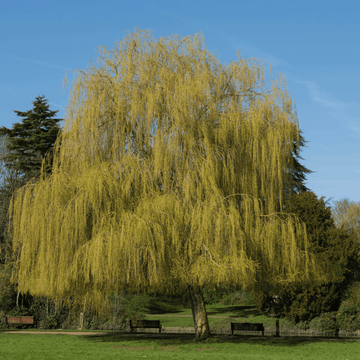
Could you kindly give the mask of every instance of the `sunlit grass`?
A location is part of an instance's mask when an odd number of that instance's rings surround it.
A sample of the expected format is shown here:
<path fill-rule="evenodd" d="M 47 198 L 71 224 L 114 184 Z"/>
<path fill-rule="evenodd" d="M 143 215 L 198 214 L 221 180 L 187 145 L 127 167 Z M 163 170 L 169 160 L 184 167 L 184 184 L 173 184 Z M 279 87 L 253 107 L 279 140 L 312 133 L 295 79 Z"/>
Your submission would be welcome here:
<path fill-rule="evenodd" d="M 4 334 L 0 334 L 0 358 L 4 360 L 23 359 L 29 360 L 68 359 L 85 360 L 118 359 L 135 359 L 139 358 L 156 359 L 240 359 L 295 360 L 299 359 L 336 360 L 353 360 L 360 358 L 360 342 L 346 342 L 340 339 L 335 342 L 312 339 L 286 338 L 239 337 L 235 340 L 230 340 L 225 337 L 212 338 L 202 342 L 195 342 L 191 336 L 187 338 L 176 337 L 170 338 L 148 338 L 113 336 L 89 336 L 60 335 Z"/>

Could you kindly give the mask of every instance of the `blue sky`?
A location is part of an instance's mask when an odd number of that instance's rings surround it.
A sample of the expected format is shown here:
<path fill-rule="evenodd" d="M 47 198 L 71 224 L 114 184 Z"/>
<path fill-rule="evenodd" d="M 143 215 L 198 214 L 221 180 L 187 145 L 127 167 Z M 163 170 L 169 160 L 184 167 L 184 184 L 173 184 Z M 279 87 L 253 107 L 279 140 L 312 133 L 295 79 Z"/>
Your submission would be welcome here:
<path fill-rule="evenodd" d="M 137 27 L 143 30 L 152 29 L 154 39 L 178 33 L 181 37 L 202 31 L 207 49 L 219 58 L 224 66 L 237 59 L 235 52 L 239 49 L 243 58 L 257 58 L 263 60 L 266 71 L 266 81 L 276 78 L 281 72 L 287 80 L 287 89 L 295 102 L 300 128 L 307 143 L 301 154 L 304 166 L 316 172 L 308 175 L 306 185 L 320 197 L 337 201 L 346 197 L 353 201 L 360 202 L 360 102 L 359 98 L 360 70 L 360 3 L 356 1 L 294 1 L 258 0 L 242 1 L 183 0 L 179 2 L 140 0 L 134 2 L 106 0 L 100 2 L 78 1 L 30 1 L 4 0 L 0 6 L 1 71 L 0 82 L 0 125 L 11 129 L 15 122 L 22 122 L 12 110 L 25 111 L 32 109 L 35 98 L 44 94 L 49 101 L 51 110 L 59 110 L 58 117 L 64 118 L 71 87 L 62 88 L 66 70 L 85 69 L 90 60 L 98 58 L 97 47 L 102 45 L 112 48 L 116 42 Z M 272 77 L 269 72 L 269 61 L 273 67 Z M 73 79 L 70 71 L 68 79 Z"/>

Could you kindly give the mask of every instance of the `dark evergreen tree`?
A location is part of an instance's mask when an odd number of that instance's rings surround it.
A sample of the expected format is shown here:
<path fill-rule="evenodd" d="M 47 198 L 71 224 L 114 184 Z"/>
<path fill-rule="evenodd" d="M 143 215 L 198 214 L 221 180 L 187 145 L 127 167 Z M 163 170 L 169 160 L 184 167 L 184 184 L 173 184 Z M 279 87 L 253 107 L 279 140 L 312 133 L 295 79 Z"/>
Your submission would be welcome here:
<path fill-rule="evenodd" d="M 325 202 L 323 197 L 318 199 L 315 193 L 308 191 L 292 195 L 290 199 L 286 201 L 286 212 L 295 214 L 306 224 L 309 246 L 309 251 L 319 256 L 322 262 L 328 261 L 333 264 L 338 270 L 338 276 L 331 282 L 320 287 L 312 286 L 308 287 L 293 285 L 284 287 L 280 287 L 274 291 L 278 296 L 277 302 L 272 304 L 276 312 L 280 315 L 284 315 L 295 323 L 302 321 L 308 321 L 324 312 L 334 311 L 338 310 L 341 300 L 341 296 L 349 285 L 354 279 L 354 273 L 359 269 L 360 259 L 357 250 L 356 241 L 356 237 L 346 233 L 344 228 L 336 229 L 330 208 L 326 205 L 329 200 Z M 257 295 L 257 304 L 263 310 L 268 309 L 271 304 L 272 299 L 272 294 L 259 291 Z"/>
<path fill-rule="evenodd" d="M 306 178 L 306 174 L 315 172 L 307 168 L 298 161 L 300 160 L 304 160 L 300 155 L 301 148 L 305 146 L 306 141 L 303 136 L 301 130 L 299 130 L 299 142 L 293 140 L 292 160 L 293 162 L 292 167 L 288 168 L 288 175 L 291 179 L 290 186 L 285 188 L 283 192 L 283 200 L 284 198 L 283 210 L 285 210 L 285 202 L 290 199 L 292 195 L 301 193 L 302 192 L 310 191 L 305 185 Z"/>
<path fill-rule="evenodd" d="M 282 192 L 283 201 L 282 204 L 282 211 L 286 212 L 285 208 L 285 204 L 287 200 L 289 200 L 292 195 L 302 193 L 310 190 L 305 186 L 306 174 L 315 172 L 307 168 L 298 161 L 304 160 L 300 155 L 301 148 L 304 147 L 306 142 L 302 134 L 302 130 L 299 130 L 299 143 L 295 138 L 292 142 L 293 145 L 292 150 L 292 155 L 290 162 L 286 168 L 285 176 L 289 179 L 287 184 L 284 188 Z M 277 211 L 280 212 L 280 204 L 277 204 Z M 264 205 L 266 201 L 264 198 Z"/>
<path fill-rule="evenodd" d="M 300 155 L 301 148 L 304 147 L 307 142 L 302 135 L 302 131 L 299 129 L 300 135 L 299 134 L 300 142 L 293 141 L 293 155 L 294 169 L 292 174 L 293 184 L 292 189 L 293 193 L 297 193 L 309 191 L 309 189 L 303 184 L 306 180 L 306 174 L 315 172 L 310 170 L 303 165 L 299 163 L 299 159 L 304 160 Z"/>
<path fill-rule="evenodd" d="M 330 199 L 325 202 L 322 196 L 319 200 L 313 191 L 305 191 L 294 195 L 284 203 L 287 212 L 296 214 L 306 225 L 309 243 L 311 244 L 311 251 L 318 253 L 325 251 L 329 244 L 330 239 L 329 232 L 336 227 L 332 217 L 331 208 L 327 206 L 327 203 Z"/>
<path fill-rule="evenodd" d="M 26 112 L 14 111 L 19 117 L 23 117 L 22 123 L 15 123 L 12 130 L 5 127 L 0 127 L 0 135 L 7 135 L 10 143 L 7 146 L 9 153 L 4 159 L 6 168 L 14 168 L 29 176 L 39 178 L 43 158 L 44 159 L 47 155 L 49 159 L 45 168 L 46 173 L 51 173 L 51 160 L 52 156 L 51 151 L 52 150 L 56 139 L 60 134 L 62 130 L 59 126 L 59 122 L 64 119 L 53 119 L 58 111 L 51 111 L 47 102 L 43 95 L 36 98 L 37 99 L 33 102 L 34 108 Z"/>

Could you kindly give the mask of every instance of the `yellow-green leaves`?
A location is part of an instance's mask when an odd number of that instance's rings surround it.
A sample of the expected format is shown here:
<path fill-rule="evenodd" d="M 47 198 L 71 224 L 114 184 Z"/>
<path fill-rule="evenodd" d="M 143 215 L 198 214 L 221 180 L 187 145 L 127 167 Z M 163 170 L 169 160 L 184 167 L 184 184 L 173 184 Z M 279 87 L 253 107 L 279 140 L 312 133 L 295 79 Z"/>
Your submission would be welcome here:
<path fill-rule="evenodd" d="M 282 190 L 289 180 L 285 170 L 292 166 L 292 143 L 299 135 L 296 114 L 292 112 L 292 100 L 274 81 L 272 88 L 264 92 L 264 68 L 252 61 L 241 59 L 224 68 L 217 58 L 200 46 L 204 43 L 202 36 L 152 40 L 149 33 L 137 30 L 118 43 L 112 51 L 101 47 L 98 66 L 91 64 L 87 70 L 78 72 L 73 83 L 60 150 L 54 154 L 54 173 L 16 193 L 11 215 L 14 237 L 14 250 L 22 247 L 19 256 L 19 270 L 13 277 L 23 291 L 59 299 L 69 298 L 74 295 L 101 309 L 110 293 L 123 290 L 173 292 L 175 282 L 179 288 L 186 290 L 189 284 L 212 286 L 220 282 L 227 286 L 236 283 L 249 289 L 262 280 L 272 286 L 283 281 L 326 281 L 326 269 L 317 267 L 312 256 L 296 247 L 296 241 L 305 242 L 307 232 L 295 217 L 276 213 L 277 206 L 282 203 Z"/>

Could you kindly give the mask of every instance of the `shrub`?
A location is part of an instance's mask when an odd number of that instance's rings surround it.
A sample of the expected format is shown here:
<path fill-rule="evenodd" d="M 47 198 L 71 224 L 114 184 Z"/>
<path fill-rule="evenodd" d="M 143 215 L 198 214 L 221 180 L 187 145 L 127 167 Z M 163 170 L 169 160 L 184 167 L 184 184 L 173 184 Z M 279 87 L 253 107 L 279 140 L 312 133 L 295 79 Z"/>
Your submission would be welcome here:
<path fill-rule="evenodd" d="M 341 330 L 354 331 L 358 329 L 360 324 L 359 325 L 359 321 L 356 318 L 356 316 L 340 312 L 337 312 L 336 316 L 336 320 L 340 331 Z"/>
<path fill-rule="evenodd" d="M 228 292 L 223 289 L 219 288 L 218 288 L 214 290 L 202 289 L 205 305 L 210 305 L 219 303 L 225 291 L 226 294 Z"/>
<path fill-rule="evenodd" d="M 236 293 L 236 298 L 238 299 L 239 303 L 239 305 L 244 305 L 249 306 L 254 304 L 254 299 L 252 295 L 249 291 L 243 290 L 240 291 Z"/>
<path fill-rule="evenodd" d="M 341 304 L 338 310 L 336 315 L 338 324 L 340 330 L 347 330 L 354 331 L 360 328 L 360 283 L 359 281 L 351 283 L 343 294 Z"/>
<path fill-rule="evenodd" d="M 301 321 L 295 326 L 299 329 L 303 330 L 307 330 L 311 327 L 310 326 L 308 321 Z"/>
<path fill-rule="evenodd" d="M 268 313 L 275 309 L 276 304 L 274 300 L 274 297 L 267 291 L 266 290 L 260 291 L 255 290 L 253 296 L 252 295 L 253 302 L 256 306 L 259 311 Z"/>
<path fill-rule="evenodd" d="M 323 331 L 329 334 L 331 333 L 335 333 L 338 329 L 338 325 L 336 321 L 336 312 L 327 312 L 329 313 L 324 313 L 317 317 L 311 320 L 309 323 L 310 328 L 315 331 Z"/>
<path fill-rule="evenodd" d="M 10 283 L 10 279 L 12 274 L 10 265 L 6 265 L 0 264 L 0 308 L 7 313 L 16 306 L 16 298 L 17 294 L 15 290 L 15 285 Z"/>
<path fill-rule="evenodd" d="M 309 322 L 323 313 L 333 312 L 338 310 L 341 302 L 342 283 L 330 283 L 319 287 L 314 286 L 304 290 L 301 287 L 299 288 L 294 285 L 288 286 L 288 290 L 281 294 L 277 304 L 275 306 L 279 312 L 284 314 L 294 325 L 305 321 Z"/>
<path fill-rule="evenodd" d="M 59 320 L 57 316 L 50 316 L 40 321 L 39 326 L 39 328 L 51 329 L 55 329 L 59 328 Z"/>
<path fill-rule="evenodd" d="M 354 331 L 359 329 L 360 327 L 360 314 L 359 307 L 356 305 L 352 304 L 348 302 L 344 302 L 340 307 L 338 311 L 337 312 L 337 320 L 339 327 L 339 329 L 344 330 Z"/>
<path fill-rule="evenodd" d="M 320 315 L 320 330 L 324 331 L 328 333 L 334 333 L 339 329 L 338 326 L 336 318 L 337 311 L 333 312 L 323 313 Z"/>
<path fill-rule="evenodd" d="M 252 305 L 254 304 L 254 300 L 250 292 L 243 290 L 240 291 L 236 291 L 232 293 L 227 294 L 223 296 L 220 302 L 223 305 Z"/>

